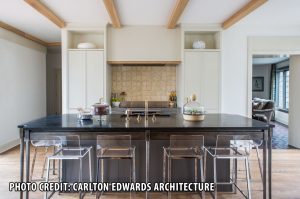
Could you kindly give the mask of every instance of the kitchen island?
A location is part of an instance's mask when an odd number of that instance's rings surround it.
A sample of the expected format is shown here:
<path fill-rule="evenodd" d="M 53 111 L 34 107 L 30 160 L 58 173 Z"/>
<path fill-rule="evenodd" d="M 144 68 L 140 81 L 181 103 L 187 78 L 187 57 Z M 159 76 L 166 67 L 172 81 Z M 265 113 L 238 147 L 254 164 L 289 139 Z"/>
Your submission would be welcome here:
<path fill-rule="evenodd" d="M 30 140 L 42 139 L 48 135 L 70 135 L 75 134 L 80 136 L 84 144 L 96 143 L 96 136 L 102 134 L 107 135 L 130 134 L 134 142 L 137 146 L 137 162 L 139 170 L 137 176 L 137 181 L 142 182 L 157 182 L 161 181 L 162 166 L 161 162 L 162 156 L 162 145 L 168 145 L 169 136 L 173 134 L 196 135 L 204 135 L 205 139 L 205 145 L 214 145 L 217 135 L 221 134 L 228 135 L 240 135 L 244 134 L 249 135 L 254 139 L 263 139 L 263 199 L 271 198 L 271 149 L 272 127 L 265 123 L 237 115 L 223 114 L 207 114 L 205 120 L 200 122 L 194 122 L 184 121 L 181 114 L 171 114 L 170 116 L 158 117 L 154 121 L 150 118 L 146 121 L 143 116 L 140 121 L 133 117 L 129 121 L 119 114 L 115 114 L 104 116 L 100 121 L 96 118 L 90 121 L 79 121 L 76 115 L 72 114 L 65 114 L 67 115 L 50 116 L 35 120 L 19 126 L 20 130 L 21 147 L 20 148 L 21 152 L 20 165 L 21 182 L 23 182 L 24 170 L 24 148 L 26 145 L 25 166 L 25 182 L 29 182 L 30 148 Z M 229 174 L 229 166 L 226 164 L 219 169 L 226 172 L 218 172 L 226 178 Z M 211 181 L 210 169 L 208 165 L 207 176 L 207 181 Z M 185 180 L 190 180 L 189 172 L 187 173 Z M 29 199 L 29 194 L 27 191 L 25 197 Z M 185 165 L 187 171 L 192 169 L 188 169 L 189 165 Z M 68 175 L 66 172 L 64 178 L 68 179 Z M 182 168 L 174 168 L 176 174 L 176 169 L 182 170 Z M 114 180 L 114 176 L 107 176 Z M 268 176 L 267 173 L 267 161 L 268 163 Z M 207 165 L 211 164 L 208 160 Z M 21 198 L 24 196 L 21 192 Z"/>

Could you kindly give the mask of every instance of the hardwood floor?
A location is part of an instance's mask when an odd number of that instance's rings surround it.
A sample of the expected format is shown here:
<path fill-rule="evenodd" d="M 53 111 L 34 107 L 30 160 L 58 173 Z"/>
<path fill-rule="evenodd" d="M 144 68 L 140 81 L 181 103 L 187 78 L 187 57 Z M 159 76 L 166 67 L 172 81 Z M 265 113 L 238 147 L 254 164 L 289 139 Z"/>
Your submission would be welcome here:
<path fill-rule="evenodd" d="M 294 149 L 275 149 L 273 152 L 273 199 L 300 199 L 300 150 Z M 8 191 L 8 182 L 19 181 L 19 149 L 15 148 L 3 154 L 0 154 L 0 199 L 15 199 L 19 198 L 19 193 Z M 252 199 L 258 199 L 262 198 L 261 186 L 262 187 L 259 175 L 259 171 L 256 159 L 255 153 L 252 153 L 251 160 L 252 188 Z M 102 198 L 107 199 L 130 198 L 129 193 L 106 193 Z M 189 193 L 173 193 L 172 198 L 181 199 L 190 198 L 188 199 L 200 198 L 197 194 Z M 34 178 L 39 178 L 41 174 L 43 160 L 41 155 L 38 155 L 34 174 Z M 221 193 L 217 195 L 219 199 L 236 199 L 243 198 L 241 194 Z M 69 199 L 78 198 L 78 194 L 69 194 L 56 194 L 52 197 L 53 199 L 64 198 Z M 30 193 L 30 199 L 37 199 L 43 197 L 43 193 L 40 192 Z M 167 198 L 166 193 L 151 193 L 152 198 Z M 95 198 L 96 195 L 86 194 L 85 198 Z M 144 198 L 144 193 L 138 193 L 136 198 Z M 245 188 L 245 183 L 241 182 L 238 184 L 243 188 Z M 239 177 L 243 177 L 244 173 L 240 171 Z M 206 198 L 212 198 L 208 193 Z"/>

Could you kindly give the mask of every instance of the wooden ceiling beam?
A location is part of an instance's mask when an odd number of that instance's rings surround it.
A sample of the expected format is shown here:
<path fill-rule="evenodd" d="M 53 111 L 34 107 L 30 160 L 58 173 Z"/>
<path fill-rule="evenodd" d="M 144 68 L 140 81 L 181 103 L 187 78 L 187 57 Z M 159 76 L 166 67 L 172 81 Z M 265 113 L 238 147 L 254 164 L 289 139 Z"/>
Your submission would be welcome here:
<path fill-rule="evenodd" d="M 26 2 L 37 11 L 46 17 L 55 24 L 59 27 L 61 28 L 65 27 L 65 22 L 61 19 L 52 11 L 42 3 L 38 0 L 23 0 Z"/>
<path fill-rule="evenodd" d="M 50 47 L 57 46 L 61 46 L 61 42 L 50 42 L 46 44 L 48 45 L 46 46 Z"/>
<path fill-rule="evenodd" d="M 186 6 L 189 1 L 190 0 L 177 0 L 174 8 L 173 9 L 172 13 L 169 19 L 167 26 L 168 29 L 174 29 L 176 26 L 178 21 Z"/>
<path fill-rule="evenodd" d="M 18 35 L 27 39 L 35 42 L 44 46 L 47 46 L 48 44 L 48 43 L 44 41 L 22 31 L 1 21 L 0 22 L 0 27 L 12 32 Z"/>
<path fill-rule="evenodd" d="M 22 37 L 37 43 L 41 45 L 46 47 L 57 46 L 61 46 L 61 42 L 47 42 L 40 39 L 36 37 L 22 31 L 12 26 L 1 21 L 0 22 L 0 27 L 16 34 Z"/>
<path fill-rule="evenodd" d="M 223 22 L 222 26 L 225 30 L 226 29 L 230 27 L 239 21 L 243 18 L 248 15 L 256 9 L 268 1 L 266 0 L 251 0 L 250 2 L 243 7 L 238 11 L 235 13 L 225 21 Z"/>
<path fill-rule="evenodd" d="M 112 26 L 115 28 L 121 28 L 121 24 L 120 21 L 116 8 L 114 0 L 103 0 L 104 4 L 109 15 L 112 22 Z"/>

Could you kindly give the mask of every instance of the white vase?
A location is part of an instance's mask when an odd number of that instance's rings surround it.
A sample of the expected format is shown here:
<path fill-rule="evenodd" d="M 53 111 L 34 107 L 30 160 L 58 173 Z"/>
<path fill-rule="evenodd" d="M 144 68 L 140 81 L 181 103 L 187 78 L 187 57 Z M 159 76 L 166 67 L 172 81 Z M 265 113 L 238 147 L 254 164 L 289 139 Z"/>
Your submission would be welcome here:
<path fill-rule="evenodd" d="M 199 41 L 194 41 L 193 44 L 193 48 L 196 49 L 205 49 L 206 45 L 204 41 L 198 40 Z"/>
<path fill-rule="evenodd" d="M 113 107 L 119 107 L 120 103 L 121 102 L 112 102 Z"/>

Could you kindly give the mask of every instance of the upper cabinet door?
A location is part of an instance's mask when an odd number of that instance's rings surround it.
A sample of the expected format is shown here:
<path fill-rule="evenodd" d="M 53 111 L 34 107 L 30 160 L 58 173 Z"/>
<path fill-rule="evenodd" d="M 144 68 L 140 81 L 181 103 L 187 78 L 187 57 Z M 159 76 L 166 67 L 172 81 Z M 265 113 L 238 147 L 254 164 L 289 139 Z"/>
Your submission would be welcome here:
<path fill-rule="evenodd" d="M 86 104 L 87 108 L 91 107 L 91 105 L 96 104 L 94 103 L 99 102 L 99 99 L 104 97 L 104 55 L 103 51 L 87 51 L 86 58 Z"/>
<path fill-rule="evenodd" d="M 203 52 L 195 51 L 186 51 L 184 59 L 184 92 L 185 96 L 183 97 L 187 97 L 192 94 L 196 94 L 198 102 L 210 113 L 214 113 L 219 112 L 219 101 L 220 91 L 219 87 L 220 79 L 219 75 L 220 73 L 220 52 L 216 52 L 202 51 Z"/>
<path fill-rule="evenodd" d="M 69 51 L 68 58 L 68 105 L 69 109 L 76 109 L 80 107 L 84 108 L 85 106 L 85 73 L 86 59 L 86 55 L 85 51 Z"/>
<path fill-rule="evenodd" d="M 203 52 L 203 75 L 202 77 L 205 83 L 203 86 L 204 108 L 209 112 L 219 112 L 220 85 L 220 52 Z"/>
<path fill-rule="evenodd" d="M 204 82 L 202 78 L 203 68 L 203 58 L 201 53 L 197 52 L 185 52 L 184 63 L 184 98 L 186 101 L 186 98 L 193 94 L 195 94 L 197 98 L 197 101 L 201 103 L 201 105 L 205 105 L 203 103 L 203 86 Z"/>

